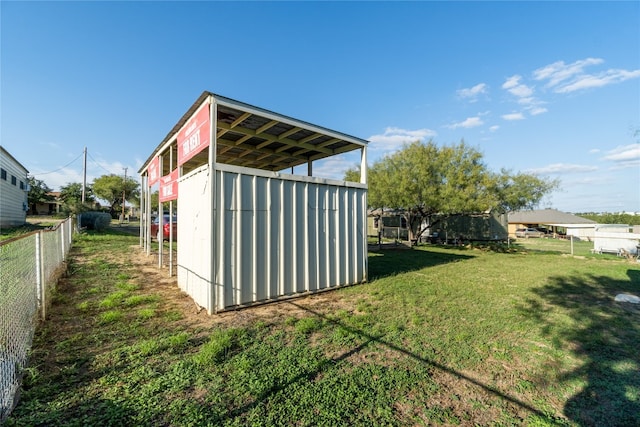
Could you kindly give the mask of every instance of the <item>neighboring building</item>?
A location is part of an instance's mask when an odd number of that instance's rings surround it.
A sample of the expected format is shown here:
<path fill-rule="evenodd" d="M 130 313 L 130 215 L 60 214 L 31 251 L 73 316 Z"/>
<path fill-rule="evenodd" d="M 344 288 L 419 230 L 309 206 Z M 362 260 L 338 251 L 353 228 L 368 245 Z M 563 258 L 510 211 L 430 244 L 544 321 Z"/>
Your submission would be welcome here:
<path fill-rule="evenodd" d="M 605 252 L 615 253 L 621 256 L 625 251 L 640 257 L 640 233 L 635 232 L 634 228 L 628 225 L 620 224 L 600 224 L 595 227 L 594 252 L 602 253 Z"/>
<path fill-rule="evenodd" d="M 507 215 L 494 212 L 486 213 L 455 215 L 448 216 L 437 222 L 431 230 L 427 229 L 420 237 L 420 241 L 424 242 L 428 241 L 434 243 L 454 243 L 476 241 L 507 241 Z M 377 211 L 369 212 L 368 223 L 368 235 L 392 239 L 408 241 L 409 237 L 406 219 L 401 212 L 393 210 Z M 426 227 L 425 222 L 420 227 Z"/>
<path fill-rule="evenodd" d="M 582 239 L 592 240 L 595 235 L 595 227 L 598 222 L 567 213 L 552 209 L 542 209 L 544 210 L 521 211 L 510 213 L 508 219 L 508 229 L 509 235 L 514 236 L 517 228 L 536 228 L 558 237 L 573 236 Z"/>
<path fill-rule="evenodd" d="M 60 213 L 62 210 L 63 201 L 60 198 L 60 192 L 50 192 L 46 194 L 51 197 L 51 200 L 46 202 L 40 202 L 36 203 L 32 206 L 30 214 L 33 215 L 52 215 Z"/>
<path fill-rule="evenodd" d="M 28 170 L 13 157 L 13 156 L 0 145 L 0 227 L 11 227 L 23 225 L 26 221 L 26 215 L 28 208 L 28 183 L 27 178 Z"/>
<path fill-rule="evenodd" d="M 454 215 L 446 218 L 436 224 L 430 235 L 432 240 L 449 242 L 486 241 L 506 241 L 508 237 L 507 226 L 507 214 L 496 212 L 486 212 L 488 213 L 458 215 Z"/>
<path fill-rule="evenodd" d="M 379 237 L 387 239 L 392 239 L 400 241 L 409 241 L 409 236 L 406 219 L 401 212 L 393 210 L 378 210 L 368 212 L 367 225 L 367 235 L 373 237 Z"/>

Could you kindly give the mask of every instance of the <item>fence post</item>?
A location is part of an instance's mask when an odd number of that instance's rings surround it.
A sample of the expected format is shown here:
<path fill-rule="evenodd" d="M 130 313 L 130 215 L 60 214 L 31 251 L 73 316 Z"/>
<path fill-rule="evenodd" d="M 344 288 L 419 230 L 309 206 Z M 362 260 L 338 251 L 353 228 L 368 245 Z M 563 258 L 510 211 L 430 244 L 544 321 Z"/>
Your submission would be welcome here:
<path fill-rule="evenodd" d="M 65 248 L 65 241 L 66 237 L 65 230 L 65 223 L 63 220 L 60 225 L 60 229 L 58 232 L 60 233 L 61 241 L 61 250 L 62 258 L 61 256 L 62 261 L 65 261 L 66 257 Z"/>
<path fill-rule="evenodd" d="M 573 235 L 570 235 L 570 239 L 571 255 L 573 256 L 574 254 L 574 250 Z"/>
<path fill-rule="evenodd" d="M 46 309 L 45 294 L 44 277 L 43 266 L 44 268 L 42 249 L 43 251 L 42 236 L 42 231 L 36 232 L 36 238 L 35 240 L 36 244 L 35 253 L 36 261 L 35 259 L 36 267 L 36 279 L 37 293 L 40 305 L 41 313 L 43 321 L 46 317 Z"/>

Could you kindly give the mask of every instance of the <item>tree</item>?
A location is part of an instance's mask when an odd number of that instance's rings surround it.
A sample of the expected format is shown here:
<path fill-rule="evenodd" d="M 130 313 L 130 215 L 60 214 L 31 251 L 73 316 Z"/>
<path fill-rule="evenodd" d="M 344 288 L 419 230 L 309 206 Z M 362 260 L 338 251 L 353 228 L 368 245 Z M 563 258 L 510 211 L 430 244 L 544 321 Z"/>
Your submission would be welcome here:
<path fill-rule="evenodd" d="M 139 200 L 140 193 L 139 184 L 134 178 L 127 177 L 125 181 L 124 177 L 113 174 L 105 175 L 95 179 L 92 185 L 93 193 L 97 197 L 110 203 L 110 214 L 115 218 L 122 207 L 123 195 L 124 190 L 124 200 Z"/>
<path fill-rule="evenodd" d="M 82 183 L 66 183 L 68 184 L 60 188 L 60 198 L 64 203 L 64 209 L 69 213 L 79 213 L 88 210 L 95 200 L 91 186 L 87 185 L 85 188 L 85 205 L 82 204 Z"/>
<path fill-rule="evenodd" d="M 47 203 L 53 201 L 54 197 L 49 193 L 53 190 L 47 186 L 43 180 L 39 180 L 34 177 L 28 177 L 28 183 L 29 187 L 28 196 L 28 201 L 30 208 L 31 212 L 35 214 L 37 212 L 36 208 L 36 204 L 41 203 Z"/>
<path fill-rule="evenodd" d="M 521 173 L 513 174 L 503 169 L 499 174 L 492 173 L 484 163 L 482 153 L 462 142 L 455 145 L 439 147 L 432 141 L 424 143 L 418 141 L 405 145 L 402 149 L 375 162 L 368 170 L 368 182 L 369 186 L 368 201 L 371 208 L 388 208 L 401 210 L 407 222 L 411 241 L 416 241 L 426 229 L 433 228 L 440 220 L 453 216 L 484 213 L 494 210 L 507 211 L 533 207 L 550 191 L 557 186 L 556 182 Z M 360 171 L 356 169 L 347 170 L 345 180 L 359 180 Z"/>

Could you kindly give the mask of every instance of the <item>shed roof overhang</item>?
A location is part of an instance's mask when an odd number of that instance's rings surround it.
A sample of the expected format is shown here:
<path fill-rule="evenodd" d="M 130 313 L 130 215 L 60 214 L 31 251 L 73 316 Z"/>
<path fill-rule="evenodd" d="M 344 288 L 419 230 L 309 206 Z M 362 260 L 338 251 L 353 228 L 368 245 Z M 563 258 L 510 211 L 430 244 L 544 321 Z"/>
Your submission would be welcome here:
<path fill-rule="evenodd" d="M 138 173 L 144 173 L 153 159 L 168 150 L 176 141 L 177 134 L 196 111 L 210 96 L 216 107 L 215 131 L 216 145 L 216 162 L 271 171 L 278 171 L 335 155 L 365 147 L 368 141 L 257 107 L 205 91 L 200 96 L 176 124 L 158 146 L 140 169 Z M 204 150 L 183 165 L 186 171 L 208 163 L 208 151 Z"/>

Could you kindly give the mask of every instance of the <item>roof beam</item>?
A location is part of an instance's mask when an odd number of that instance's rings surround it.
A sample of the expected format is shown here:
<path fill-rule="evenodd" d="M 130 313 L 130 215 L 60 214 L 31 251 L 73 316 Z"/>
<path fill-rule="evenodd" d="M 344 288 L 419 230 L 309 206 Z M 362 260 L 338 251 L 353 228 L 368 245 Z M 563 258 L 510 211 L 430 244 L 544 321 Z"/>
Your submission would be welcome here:
<path fill-rule="evenodd" d="M 277 155 L 278 157 L 285 158 L 293 158 L 298 160 L 307 161 L 306 157 L 299 156 L 295 156 L 290 154 L 277 152 L 274 150 L 266 148 L 258 149 L 252 145 L 244 144 L 238 144 L 234 141 L 222 139 L 217 141 L 218 145 L 219 145 L 231 148 L 240 148 L 246 150 L 254 151 L 263 154 Z M 228 149 L 224 151 L 225 153 Z"/>
<path fill-rule="evenodd" d="M 311 150 L 318 151 L 325 154 L 331 154 L 334 152 L 331 150 L 323 147 L 319 147 L 309 144 L 305 142 L 300 142 L 292 140 L 279 136 L 274 136 L 266 134 L 257 135 L 256 131 L 238 126 L 232 130 L 243 134 L 243 135 L 258 136 L 263 139 L 273 142 L 283 143 L 289 146 L 295 147 L 308 148 Z M 219 128 L 231 130 L 231 128 L 229 124 L 219 122 L 218 125 Z"/>
<path fill-rule="evenodd" d="M 279 123 L 277 120 L 271 120 L 271 121 L 262 126 L 257 129 L 256 128 L 256 133 L 259 134 L 260 134 Z"/>

